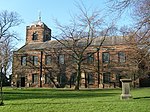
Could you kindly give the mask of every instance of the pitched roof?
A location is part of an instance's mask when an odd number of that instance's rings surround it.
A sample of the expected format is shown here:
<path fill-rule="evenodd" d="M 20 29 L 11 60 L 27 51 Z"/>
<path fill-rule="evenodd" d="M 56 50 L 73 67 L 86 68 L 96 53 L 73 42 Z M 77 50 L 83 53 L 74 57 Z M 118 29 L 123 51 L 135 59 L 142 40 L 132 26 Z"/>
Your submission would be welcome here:
<path fill-rule="evenodd" d="M 35 50 L 47 49 L 56 48 L 63 48 L 64 46 L 59 42 L 55 40 L 51 40 L 49 41 L 43 42 L 39 42 L 26 44 L 17 51 Z M 127 38 L 119 36 L 117 38 L 117 36 L 115 37 L 105 37 L 105 40 L 104 41 L 102 45 L 104 46 L 113 45 L 126 44 L 127 42 L 126 38 L 127 40 Z M 99 38 L 94 38 L 92 42 L 91 46 L 99 46 L 102 41 L 104 38 L 104 37 L 97 37 Z M 85 37 L 84 39 L 80 40 L 78 44 L 79 46 L 83 46 L 86 45 L 86 41 L 87 41 Z M 64 42 L 66 41 L 62 40 L 60 41 Z"/>

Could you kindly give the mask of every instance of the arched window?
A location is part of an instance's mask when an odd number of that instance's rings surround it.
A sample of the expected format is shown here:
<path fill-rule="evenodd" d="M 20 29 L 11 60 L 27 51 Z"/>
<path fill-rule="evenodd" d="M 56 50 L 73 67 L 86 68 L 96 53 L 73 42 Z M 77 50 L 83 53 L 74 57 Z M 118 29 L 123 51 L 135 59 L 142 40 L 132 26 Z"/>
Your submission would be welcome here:
<path fill-rule="evenodd" d="M 38 40 L 38 36 L 37 32 L 34 32 L 32 35 L 32 40 Z"/>

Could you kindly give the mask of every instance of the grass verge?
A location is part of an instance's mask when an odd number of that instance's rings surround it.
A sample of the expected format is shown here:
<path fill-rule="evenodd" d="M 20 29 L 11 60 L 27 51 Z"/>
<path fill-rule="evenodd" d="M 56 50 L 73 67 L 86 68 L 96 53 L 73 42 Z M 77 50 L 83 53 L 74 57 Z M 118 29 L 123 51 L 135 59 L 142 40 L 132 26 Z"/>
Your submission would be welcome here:
<path fill-rule="evenodd" d="M 52 112 L 150 112 L 150 88 L 132 89 L 131 92 L 133 99 L 127 100 L 120 100 L 121 89 L 106 89 L 88 90 L 84 90 L 76 91 L 68 89 L 55 89 L 35 88 L 27 88 L 19 89 L 5 88 L 3 89 L 4 93 L 4 101 L 5 105 L 4 106 L 0 106 L 0 112 Z"/>

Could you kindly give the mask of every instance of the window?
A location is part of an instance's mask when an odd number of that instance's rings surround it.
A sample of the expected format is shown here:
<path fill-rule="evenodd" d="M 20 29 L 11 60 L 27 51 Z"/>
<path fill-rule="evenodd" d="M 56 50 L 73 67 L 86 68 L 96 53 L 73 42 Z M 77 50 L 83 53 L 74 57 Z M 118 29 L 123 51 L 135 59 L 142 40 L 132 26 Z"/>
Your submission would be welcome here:
<path fill-rule="evenodd" d="M 21 59 L 21 65 L 26 66 L 27 64 L 27 57 L 26 56 L 22 56 Z"/>
<path fill-rule="evenodd" d="M 50 36 L 47 34 L 45 34 L 43 40 L 44 42 L 50 40 Z"/>
<path fill-rule="evenodd" d="M 116 74 L 116 81 L 118 81 L 119 82 L 121 77 L 120 74 Z"/>
<path fill-rule="evenodd" d="M 74 52 L 72 55 L 72 62 L 75 63 L 76 63 L 78 58 L 76 54 Z"/>
<path fill-rule="evenodd" d="M 32 40 L 37 40 L 38 39 L 38 35 L 37 32 L 34 32 L 32 35 Z"/>
<path fill-rule="evenodd" d="M 33 65 L 38 65 L 38 57 L 37 56 L 33 56 Z"/>
<path fill-rule="evenodd" d="M 103 52 L 102 55 L 102 59 L 103 63 L 109 63 L 110 59 L 110 54 L 107 52 Z"/>
<path fill-rule="evenodd" d="M 37 84 L 38 84 L 38 74 L 32 74 L 32 83 Z"/>
<path fill-rule="evenodd" d="M 76 82 L 76 77 L 77 79 L 76 74 L 77 73 L 73 73 L 70 78 L 70 82 L 71 84 L 75 84 Z"/>
<path fill-rule="evenodd" d="M 45 55 L 45 65 L 50 65 L 51 63 L 51 56 L 47 55 L 46 57 Z"/>
<path fill-rule="evenodd" d="M 126 61 L 126 57 L 124 52 L 119 52 L 118 55 L 118 60 L 120 63 L 124 63 Z"/>
<path fill-rule="evenodd" d="M 49 74 L 45 74 L 45 84 L 50 84 L 51 83 L 50 76 L 51 78 L 51 73 L 47 73 Z"/>
<path fill-rule="evenodd" d="M 46 36 L 46 40 L 50 40 L 50 35 L 47 34 Z"/>
<path fill-rule="evenodd" d="M 67 80 L 65 74 L 63 73 L 64 74 L 59 74 L 58 78 L 57 76 L 57 82 L 58 80 L 59 84 L 64 85 L 65 84 Z"/>
<path fill-rule="evenodd" d="M 64 64 L 65 62 L 64 57 L 66 57 L 62 54 L 60 55 L 59 56 L 59 64 Z"/>
<path fill-rule="evenodd" d="M 87 56 L 87 63 L 93 63 L 94 61 L 94 54 L 90 53 L 88 53 Z"/>
<path fill-rule="evenodd" d="M 94 78 L 92 73 L 87 73 L 88 77 L 87 75 L 88 80 L 88 84 L 93 84 L 94 82 Z"/>
<path fill-rule="evenodd" d="M 110 81 L 110 73 L 109 72 L 107 73 L 103 73 L 103 83 L 109 83 Z"/>

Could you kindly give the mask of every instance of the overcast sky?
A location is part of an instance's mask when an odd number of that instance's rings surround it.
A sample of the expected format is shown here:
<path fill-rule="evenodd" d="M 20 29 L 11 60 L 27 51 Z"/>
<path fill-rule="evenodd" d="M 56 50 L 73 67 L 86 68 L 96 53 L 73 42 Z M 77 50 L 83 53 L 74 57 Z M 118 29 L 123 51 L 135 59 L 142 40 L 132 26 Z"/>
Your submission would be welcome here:
<path fill-rule="evenodd" d="M 15 29 L 19 34 L 22 40 L 23 41 L 19 42 L 18 46 L 17 46 L 18 48 L 24 45 L 25 43 L 26 30 L 26 26 L 30 25 L 33 22 L 38 20 L 38 13 L 40 10 L 42 20 L 46 25 L 52 29 L 52 32 L 54 36 L 57 31 L 56 26 L 54 22 L 54 19 L 57 19 L 60 23 L 64 24 L 68 24 L 70 17 L 71 14 L 78 14 L 79 12 L 79 11 L 76 6 L 76 2 L 80 3 L 80 0 L 0 0 L 0 11 L 5 10 L 11 11 L 15 11 L 20 14 L 21 18 L 23 19 L 24 23 L 17 28 Z M 105 15 L 107 11 L 107 1 L 109 0 L 82 0 L 86 7 L 92 9 L 97 9 L 101 10 L 103 16 L 104 15 Z M 132 24 L 131 19 L 129 19 L 128 15 L 124 15 L 118 22 L 117 25 L 121 26 L 125 25 L 129 25 L 131 22 Z M 113 18 L 111 14 L 109 17 L 109 19 Z"/>

